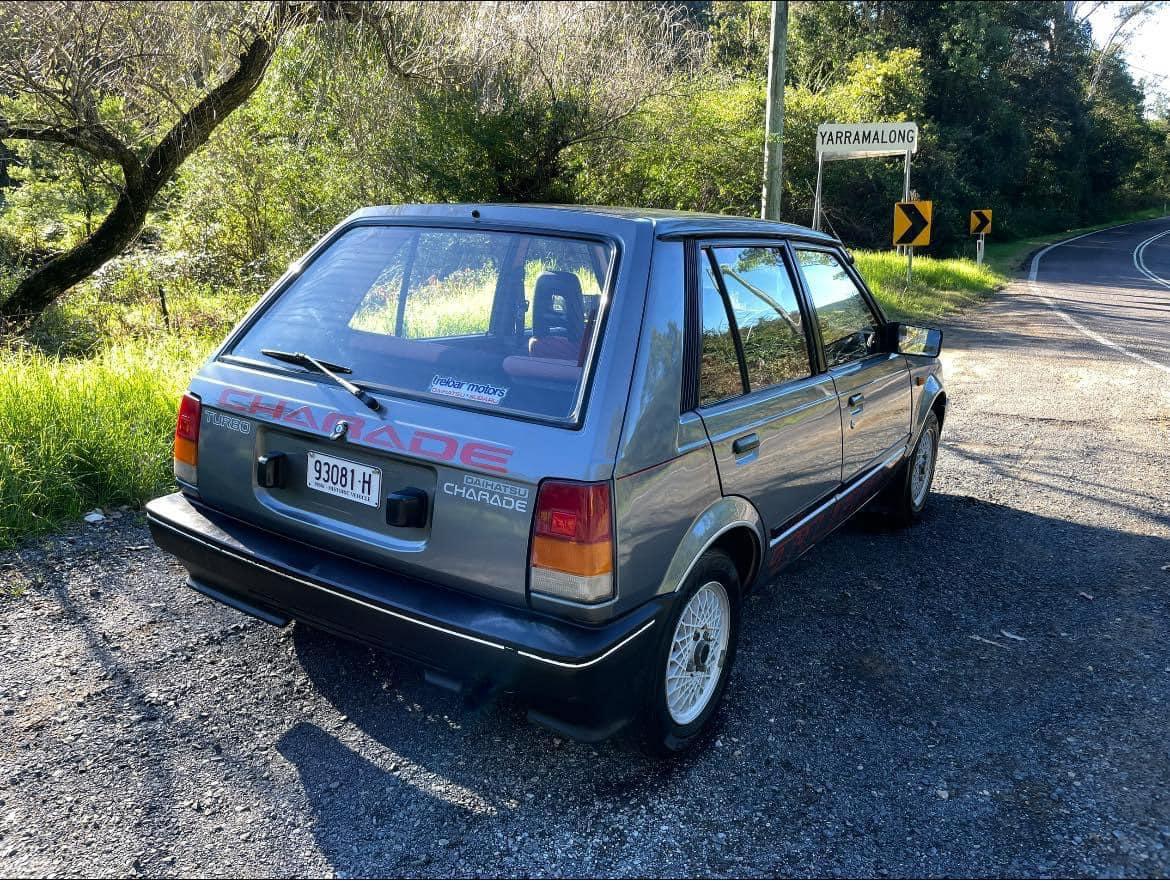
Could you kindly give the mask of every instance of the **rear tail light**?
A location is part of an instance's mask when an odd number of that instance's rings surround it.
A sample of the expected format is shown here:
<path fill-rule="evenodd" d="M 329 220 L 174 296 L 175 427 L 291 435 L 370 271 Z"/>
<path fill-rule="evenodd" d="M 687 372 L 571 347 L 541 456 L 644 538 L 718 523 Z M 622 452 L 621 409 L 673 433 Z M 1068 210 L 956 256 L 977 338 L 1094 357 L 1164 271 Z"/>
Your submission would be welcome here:
<path fill-rule="evenodd" d="M 197 396 L 187 393 L 181 400 L 177 417 L 174 441 L 174 474 L 176 479 L 191 484 L 197 484 L 198 444 L 201 415 L 201 402 Z"/>
<path fill-rule="evenodd" d="M 610 483 L 583 483 L 547 480 L 540 484 L 536 500 L 534 530 L 530 560 L 530 589 L 535 592 L 577 602 L 596 603 L 613 597 L 613 554 Z"/>

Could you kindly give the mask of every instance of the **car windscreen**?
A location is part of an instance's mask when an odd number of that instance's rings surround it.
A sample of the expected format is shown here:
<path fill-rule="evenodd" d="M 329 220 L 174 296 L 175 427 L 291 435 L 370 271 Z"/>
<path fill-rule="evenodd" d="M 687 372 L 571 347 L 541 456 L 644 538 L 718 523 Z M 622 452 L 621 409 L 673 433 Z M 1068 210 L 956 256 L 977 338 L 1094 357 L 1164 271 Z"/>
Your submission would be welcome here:
<path fill-rule="evenodd" d="M 288 369 L 260 351 L 264 349 L 300 352 L 350 369 L 349 379 L 370 388 L 430 398 L 458 405 L 556 420 L 574 419 L 604 308 L 613 246 L 596 240 L 522 232 L 388 226 L 358 226 L 342 233 L 302 271 L 249 326 L 229 355 Z"/>

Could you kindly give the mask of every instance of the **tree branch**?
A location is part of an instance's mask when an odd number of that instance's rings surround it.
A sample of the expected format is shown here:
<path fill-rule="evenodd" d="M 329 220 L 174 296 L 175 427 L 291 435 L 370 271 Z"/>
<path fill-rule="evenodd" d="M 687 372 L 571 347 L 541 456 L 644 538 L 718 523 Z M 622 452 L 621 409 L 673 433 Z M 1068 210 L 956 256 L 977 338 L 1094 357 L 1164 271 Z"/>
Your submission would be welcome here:
<path fill-rule="evenodd" d="M 159 187 L 169 179 L 188 156 L 205 143 L 217 125 L 243 103 L 259 86 L 275 48 L 275 42 L 258 35 L 239 57 L 239 66 L 232 76 L 213 89 L 181 117 L 148 156 L 144 164 L 148 181 L 159 181 Z"/>
<path fill-rule="evenodd" d="M 141 165 L 133 151 L 102 125 L 61 126 L 45 124 L 28 124 L 13 126 L 0 119 L 0 140 L 13 139 L 61 144 L 84 152 L 99 160 L 114 162 L 121 166 L 128 182 L 141 174 Z"/>

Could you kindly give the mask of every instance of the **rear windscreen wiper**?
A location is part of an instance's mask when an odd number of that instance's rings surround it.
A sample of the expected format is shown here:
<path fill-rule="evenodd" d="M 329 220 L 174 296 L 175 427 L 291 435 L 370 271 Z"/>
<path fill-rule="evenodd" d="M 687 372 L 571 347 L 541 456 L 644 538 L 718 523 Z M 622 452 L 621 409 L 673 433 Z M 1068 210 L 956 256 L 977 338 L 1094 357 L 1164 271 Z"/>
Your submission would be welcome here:
<path fill-rule="evenodd" d="M 303 366 L 324 374 L 375 412 L 381 412 L 383 406 L 366 391 L 359 386 L 337 374 L 352 372 L 350 368 L 317 359 L 307 354 L 299 352 L 289 352 L 272 349 L 261 349 L 261 354 L 282 361 Z"/>

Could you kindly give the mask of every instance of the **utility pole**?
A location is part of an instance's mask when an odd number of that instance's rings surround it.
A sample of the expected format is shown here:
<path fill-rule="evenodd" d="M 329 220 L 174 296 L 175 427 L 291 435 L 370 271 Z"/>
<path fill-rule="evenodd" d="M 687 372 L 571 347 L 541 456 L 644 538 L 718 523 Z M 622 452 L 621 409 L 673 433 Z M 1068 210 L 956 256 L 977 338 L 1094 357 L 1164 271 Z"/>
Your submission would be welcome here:
<path fill-rule="evenodd" d="M 773 0 L 771 7 L 771 30 L 768 75 L 769 79 L 765 121 L 764 174 L 761 207 L 761 216 L 768 220 L 780 220 L 782 190 L 784 115 L 784 90 L 788 13 L 788 0 Z"/>

